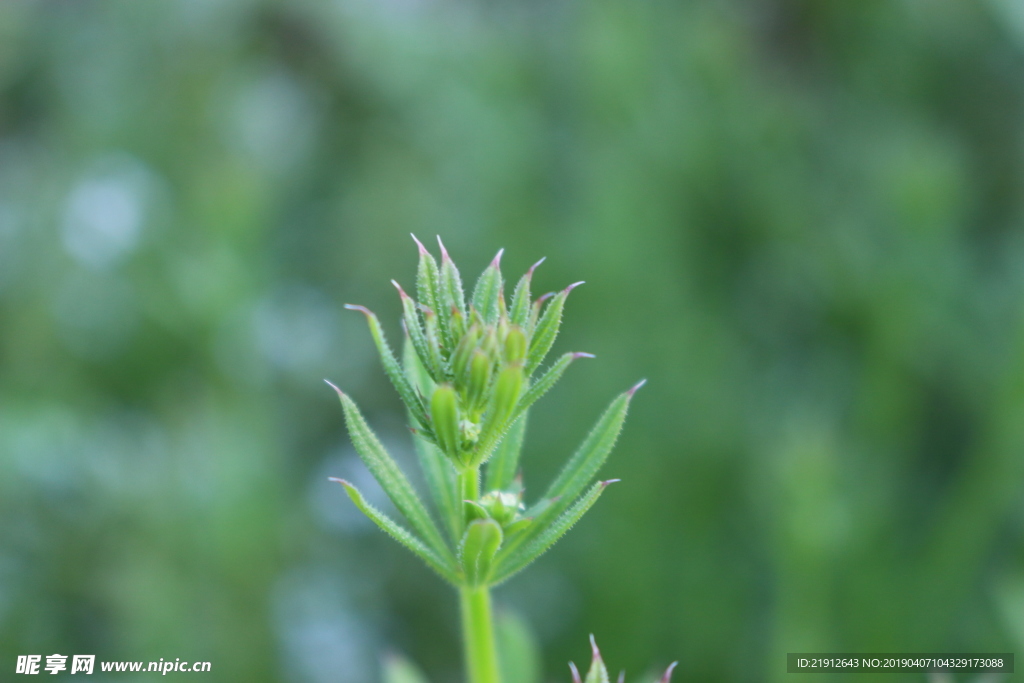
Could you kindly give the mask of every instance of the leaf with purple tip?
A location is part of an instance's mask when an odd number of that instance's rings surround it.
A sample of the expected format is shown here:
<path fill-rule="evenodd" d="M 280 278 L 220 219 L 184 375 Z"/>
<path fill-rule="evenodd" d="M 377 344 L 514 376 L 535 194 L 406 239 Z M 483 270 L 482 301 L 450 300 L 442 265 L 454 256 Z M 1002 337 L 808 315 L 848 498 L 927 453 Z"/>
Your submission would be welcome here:
<path fill-rule="evenodd" d="M 433 441 L 414 433 L 413 439 L 419 462 L 432 499 L 452 546 L 458 543 L 462 533 L 462 520 L 456 481 L 456 473 L 450 462 Z M 404 351 L 405 370 L 412 379 L 414 387 L 420 395 L 432 395 L 435 385 L 432 379 L 423 367 L 410 342 L 407 340 Z"/>
<path fill-rule="evenodd" d="M 508 546 L 500 552 L 497 558 L 492 584 L 497 584 L 506 580 L 541 556 L 575 524 L 594 504 L 609 484 L 616 480 L 595 483 L 588 492 L 545 529 L 537 534 L 529 534 L 534 527 L 528 529 L 518 537 L 532 536 L 527 542 Z"/>
<path fill-rule="evenodd" d="M 553 345 L 560 327 L 565 302 L 570 292 L 576 287 L 584 283 L 578 282 L 569 286 L 554 296 L 535 325 L 531 339 L 525 370 L 528 377 L 542 363 Z"/>
<path fill-rule="evenodd" d="M 584 683 L 609 683 L 609 676 L 593 634 L 590 634 L 590 642 L 592 650 L 592 661 L 586 678 Z"/>
<path fill-rule="evenodd" d="M 504 307 L 503 302 L 503 289 L 504 285 L 500 269 L 500 258 L 504 250 L 500 250 L 493 260 L 480 276 L 475 286 L 472 298 L 472 305 L 483 317 L 485 321 L 490 324 L 495 323 Z"/>
<path fill-rule="evenodd" d="M 417 270 L 417 295 L 420 303 L 435 311 L 438 306 L 439 270 L 434 258 L 415 235 L 411 235 L 419 250 L 419 262 Z"/>
<path fill-rule="evenodd" d="M 439 364 L 439 359 L 435 359 L 430 352 L 428 345 L 428 341 L 421 324 L 415 301 L 404 291 L 397 281 L 391 280 L 392 284 L 396 287 L 400 295 L 403 308 L 403 319 L 406 333 L 411 341 L 424 366 L 428 370 L 435 381 L 440 381 L 441 373 L 441 368 Z"/>
<path fill-rule="evenodd" d="M 562 355 L 555 363 L 551 365 L 537 381 L 532 383 L 522 395 L 516 408 L 515 415 L 522 415 L 541 397 L 557 383 L 572 362 L 579 358 L 594 358 L 593 354 L 578 352 L 571 352 Z"/>
<path fill-rule="evenodd" d="M 427 418 L 424 404 L 413 388 L 388 344 L 378 319 L 370 310 L 364 307 L 349 304 L 345 306 L 347 309 L 362 312 L 366 318 L 385 371 L 401 398 L 420 426 L 427 432 L 431 431 L 430 423 Z"/>
<path fill-rule="evenodd" d="M 343 392 L 335 387 L 342 404 L 350 437 L 357 452 L 372 474 L 398 509 L 408 520 L 430 548 L 441 558 L 447 560 L 451 558 L 451 553 L 429 512 L 422 502 L 404 473 L 377 438 L 363 417 L 354 401 Z"/>
<path fill-rule="evenodd" d="M 514 290 L 509 311 L 509 318 L 511 322 L 526 331 L 528 335 L 531 331 L 530 327 L 531 319 L 531 284 L 533 271 L 546 259 L 542 258 L 536 263 L 521 277 Z"/>
<path fill-rule="evenodd" d="M 452 348 L 457 341 L 451 336 L 451 311 L 454 306 L 465 319 L 467 311 L 461 276 L 438 235 L 438 241 L 442 254 L 442 261 L 439 275 L 438 306 L 436 311 L 442 320 L 440 325 L 447 348 Z"/>
<path fill-rule="evenodd" d="M 472 455 L 471 464 L 476 467 L 486 462 L 507 431 L 515 408 L 521 394 L 524 380 L 522 366 L 515 365 L 504 368 L 498 375 L 494 383 L 494 390 L 483 423 L 477 445 Z"/>
<path fill-rule="evenodd" d="M 550 486 L 544 497 L 550 499 L 573 500 L 593 478 L 607 459 L 616 442 L 623 425 L 634 390 L 630 390 L 616 397 L 599 419 L 579 448 L 565 465 L 559 475 Z M 556 503 L 553 508 L 558 509 L 560 504 Z"/>

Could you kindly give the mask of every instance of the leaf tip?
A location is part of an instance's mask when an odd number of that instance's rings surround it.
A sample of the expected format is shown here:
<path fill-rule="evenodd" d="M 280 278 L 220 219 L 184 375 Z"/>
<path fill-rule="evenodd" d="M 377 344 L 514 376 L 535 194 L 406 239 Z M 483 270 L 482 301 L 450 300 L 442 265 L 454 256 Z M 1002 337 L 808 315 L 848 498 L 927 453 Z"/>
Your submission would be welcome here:
<path fill-rule="evenodd" d="M 541 295 L 536 301 L 536 305 L 540 305 L 548 299 L 554 296 L 556 292 L 549 292 L 543 295 Z"/>
<path fill-rule="evenodd" d="M 598 646 L 597 647 L 595 636 L 591 633 L 589 637 L 592 650 L 592 656 L 594 661 L 601 661 L 601 655 Z"/>
<path fill-rule="evenodd" d="M 578 670 L 574 663 L 574 662 L 569 661 L 569 667 L 571 671 L 573 683 L 582 683 L 582 681 Z"/>
<path fill-rule="evenodd" d="M 348 310 L 358 311 L 362 313 L 368 317 L 368 318 L 373 316 L 373 313 L 369 309 L 364 306 L 351 304 L 345 304 L 344 308 Z"/>
<path fill-rule="evenodd" d="M 498 268 L 500 267 L 500 261 L 504 251 L 504 248 L 500 248 L 490 265 L 491 267 Z"/>
<path fill-rule="evenodd" d="M 585 281 L 578 281 L 580 282 L 573 283 L 566 287 L 563 291 L 567 294 L 577 287 L 585 283 Z"/>
<path fill-rule="evenodd" d="M 441 239 L 440 235 L 438 235 L 437 239 L 442 256 L 443 261 L 451 261 L 450 257 Z"/>
<path fill-rule="evenodd" d="M 605 488 L 611 484 L 621 482 L 621 479 L 615 478 L 617 479 L 613 479 L 605 480 L 600 482 L 602 488 Z"/>
<path fill-rule="evenodd" d="M 400 285 L 396 280 L 392 279 L 391 282 L 396 288 L 400 294 L 400 295 L 403 300 L 409 298 L 408 294 L 404 292 L 403 288 Z"/>
<path fill-rule="evenodd" d="M 412 232 L 410 235 L 418 247 L 420 255 L 428 255 L 429 253 L 422 243 L 418 239 Z"/>
<path fill-rule="evenodd" d="M 595 354 L 584 352 L 576 352 L 571 355 L 573 359 L 585 358 L 589 358 L 591 359 L 596 358 Z"/>
<path fill-rule="evenodd" d="M 660 683 L 670 683 L 671 678 L 673 671 L 678 664 L 678 660 L 670 664 L 662 678 L 660 679 Z"/>
<path fill-rule="evenodd" d="M 630 398 L 642 387 L 646 384 L 647 380 L 643 379 L 637 383 L 626 392 Z"/>
<path fill-rule="evenodd" d="M 618 679 L 618 683 L 625 683 L 625 670 L 621 670 L 619 675 L 617 681 Z"/>
<path fill-rule="evenodd" d="M 344 392 L 338 387 L 333 383 L 330 380 L 324 379 L 324 382 L 329 386 L 336 391 L 339 396 L 345 396 Z"/>
<path fill-rule="evenodd" d="M 336 482 L 346 487 L 347 488 L 351 486 L 350 482 L 342 478 L 332 477 L 328 477 L 328 481 Z"/>
<path fill-rule="evenodd" d="M 531 278 L 536 268 L 540 266 L 546 259 L 546 257 L 542 257 L 542 258 L 532 265 L 527 272 L 528 277 Z"/>

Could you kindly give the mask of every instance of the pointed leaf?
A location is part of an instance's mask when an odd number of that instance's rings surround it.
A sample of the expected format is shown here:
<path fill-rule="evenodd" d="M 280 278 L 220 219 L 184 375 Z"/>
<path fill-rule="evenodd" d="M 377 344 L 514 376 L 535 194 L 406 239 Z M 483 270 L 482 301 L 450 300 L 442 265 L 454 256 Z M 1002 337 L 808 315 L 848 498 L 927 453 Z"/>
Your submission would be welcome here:
<path fill-rule="evenodd" d="M 413 234 L 412 236 L 419 249 L 419 262 L 417 272 L 417 295 L 420 303 L 433 310 L 437 310 L 438 304 L 439 271 L 435 259 Z"/>
<path fill-rule="evenodd" d="M 457 268 L 447 252 L 439 236 L 438 241 L 442 254 L 442 260 L 439 277 L 438 314 L 441 318 L 441 330 L 444 336 L 446 347 L 450 349 L 454 347 L 456 342 L 451 332 L 451 312 L 453 307 L 466 318 L 466 306 L 461 277 Z"/>
<path fill-rule="evenodd" d="M 574 499 L 593 479 L 597 472 L 604 463 L 614 446 L 625 419 L 630 401 L 636 389 L 632 389 L 618 396 L 609 406 L 578 449 L 546 492 L 544 498 L 563 498 Z"/>
<path fill-rule="evenodd" d="M 475 286 L 472 298 L 472 305 L 483 317 L 486 323 L 494 323 L 498 320 L 499 314 L 503 309 L 503 281 L 500 269 L 500 258 L 504 250 L 500 250 L 491 263 L 482 273 Z"/>
<path fill-rule="evenodd" d="M 673 671 L 676 667 L 678 665 L 678 661 L 671 663 L 660 680 L 660 683 L 670 683 Z"/>
<path fill-rule="evenodd" d="M 578 282 L 569 286 L 557 294 L 546 308 L 534 328 L 526 365 L 526 372 L 528 376 L 541 364 L 553 345 L 559 330 L 565 302 L 570 292 L 576 287 L 584 283 Z"/>
<path fill-rule="evenodd" d="M 467 527 L 460 549 L 459 559 L 464 573 L 469 584 L 475 586 L 485 584 L 490 574 L 493 560 L 502 542 L 503 535 L 500 525 L 492 519 L 485 519 L 472 521 Z"/>
<path fill-rule="evenodd" d="M 427 338 L 421 325 L 415 302 L 401 287 L 396 281 L 392 279 L 392 284 L 399 290 L 403 308 L 403 319 L 406 333 L 422 363 L 435 381 L 440 381 L 439 379 L 442 375 L 438 357 L 431 354 Z"/>
<path fill-rule="evenodd" d="M 360 510 L 383 530 L 422 559 L 430 567 L 443 578 L 451 583 L 458 585 L 458 579 L 449 563 L 442 559 L 433 549 L 429 547 L 419 538 L 392 520 L 379 510 L 370 504 L 354 485 L 344 480 L 333 478 L 331 480 L 342 484 L 350 498 Z"/>
<path fill-rule="evenodd" d="M 492 399 L 485 415 L 476 449 L 472 456 L 471 464 L 477 467 L 487 460 L 508 429 L 512 415 L 521 393 L 524 380 L 522 366 L 510 366 L 502 370 L 495 381 Z"/>
<path fill-rule="evenodd" d="M 432 499 L 453 547 L 459 542 L 461 534 L 461 511 L 456 484 L 456 473 L 449 460 L 432 442 L 415 433 L 413 439 L 419 462 Z M 406 371 L 413 380 L 414 388 L 421 394 L 431 395 L 433 388 L 433 381 L 426 372 L 408 340 L 405 346 L 404 358 Z"/>
<path fill-rule="evenodd" d="M 593 635 L 591 634 L 590 639 L 592 650 L 592 660 L 591 665 L 584 683 L 609 683 L 609 676 Z"/>
<path fill-rule="evenodd" d="M 579 358 L 594 358 L 593 354 L 578 352 L 570 352 L 563 355 L 553 364 L 524 392 L 517 405 L 515 415 L 524 414 L 530 407 L 534 403 L 557 383 L 573 361 Z"/>
<path fill-rule="evenodd" d="M 356 310 L 361 312 L 365 315 L 373 338 L 386 373 L 405 404 L 422 428 L 429 432 L 431 428 L 426 416 L 426 410 L 420 397 L 416 394 L 387 342 L 376 315 L 363 306 L 345 305 L 350 310 Z"/>
<path fill-rule="evenodd" d="M 525 334 L 521 328 L 513 325 L 510 328 L 505 338 L 503 353 L 504 362 L 509 365 L 525 362 L 526 351 L 528 342 Z"/>
<path fill-rule="evenodd" d="M 453 559 L 451 553 L 435 523 L 410 482 L 397 464 L 391 457 L 370 428 L 352 399 L 335 387 L 342 403 L 350 436 L 357 452 L 370 471 L 396 506 L 439 557 L 445 560 Z"/>
<path fill-rule="evenodd" d="M 527 515 L 535 518 L 535 524 L 508 542 L 504 552 L 512 553 L 519 547 L 529 543 L 538 536 L 569 506 L 591 481 L 608 457 L 623 423 L 631 397 L 643 382 L 616 398 L 602 416 L 578 450 L 564 467 L 561 473 L 538 504 L 527 511 Z"/>
<path fill-rule="evenodd" d="M 529 269 L 520 279 L 513 293 L 512 300 L 509 310 L 509 318 L 512 324 L 519 326 L 529 335 L 530 331 L 531 295 L 530 289 L 533 271 L 546 259 L 542 258 Z"/>
<path fill-rule="evenodd" d="M 528 565 L 544 553 L 580 519 L 593 505 L 607 486 L 617 480 L 596 482 L 592 488 L 551 525 L 524 544 L 509 545 L 501 551 L 496 559 L 496 567 L 492 584 L 501 583 Z M 529 530 L 520 536 L 527 536 Z"/>
<path fill-rule="evenodd" d="M 488 461 L 486 473 L 486 487 L 487 491 L 503 490 L 511 486 L 518 470 L 518 466 L 526 429 L 528 415 L 524 413 L 512 424 L 495 450 L 494 454 Z"/>
<path fill-rule="evenodd" d="M 460 419 L 456 392 L 449 384 L 443 384 L 436 387 L 431 398 L 431 417 L 438 446 L 449 457 L 454 461 L 458 461 L 461 455 L 460 451 L 461 441 Z"/>

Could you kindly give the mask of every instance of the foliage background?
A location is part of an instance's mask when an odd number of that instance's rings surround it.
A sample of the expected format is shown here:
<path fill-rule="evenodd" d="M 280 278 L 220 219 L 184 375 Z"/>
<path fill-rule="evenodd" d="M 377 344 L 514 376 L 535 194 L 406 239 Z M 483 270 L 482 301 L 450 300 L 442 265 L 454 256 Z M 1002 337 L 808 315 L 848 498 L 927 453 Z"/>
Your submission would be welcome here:
<path fill-rule="evenodd" d="M 0 4 L 0 658 L 9 672 L 18 653 L 94 653 L 101 659 L 211 660 L 213 681 L 375 682 L 378 654 L 390 647 L 410 653 L 438 683 L 459 679 L 457 616 L 449 589 L 362 519 L 327 475 L 366 479 L 344 435 L 341 411 L 323 376 L 350 390 L 400 458 L 410 451 L 398 402 L 379 368 L 361 316 L 340 310 L 345 301 L 370 305 L 397 338 L 399 305 L 388 278 L 411 284 L 417 255 L 408 233 L 443 236 L 464 273 L 474 276 L 501 246 L 510 275 L 547 255 L 537 281 L 544 290 L 589 280 L 570 300 L 561 350 L 593 351 L 534 412 L 525 465 L 534 492 L 550 478 L 613 394 L 648 376 L 606 475 L 624 479 L 562 544 L 498 595 L 528 618 L 543 648 L 547 680 L 567 680 L 566 661 L 587 659 L 586 634 L 596 632 L 611 666 L 635 672 L 679 658 L 678 681 L 780 681 L 787 651 L 1011 651 L 1024 646 L 1024 80 L 1024 12 L 1016 1 L 560 0 L 291 0 L 9 0 Z"/>

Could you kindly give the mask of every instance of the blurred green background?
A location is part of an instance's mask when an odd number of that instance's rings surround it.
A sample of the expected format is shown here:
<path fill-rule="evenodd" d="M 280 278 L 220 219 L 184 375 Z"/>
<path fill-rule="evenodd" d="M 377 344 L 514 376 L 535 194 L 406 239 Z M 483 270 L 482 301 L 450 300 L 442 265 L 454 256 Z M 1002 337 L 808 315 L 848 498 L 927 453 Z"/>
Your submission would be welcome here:
<path fill-rule="evenodd" d="M 473 279 L 501 246 L 509 278 L 547 255 L 535 281 L 540 292 L 588 280 L 571 298 L 557 351 L 592 351 L 534 411 L 525 459 L 527 493 L 544 487 L 613 395 L 647 376 L 605 476 L 623 478 L 571 535 L 497 596 L 528 619 L 543 649 L 547 681 L 568 681 L 567 659 L 588 659 L 587 633 L 595 632 L 611 667 L 635 673 L 679 658 L 676 681 L 782 681 L 787 651 L 1024 651 L 1024 6 L 1017 0 L 676 0 L 289 0 L 6 0 L 0 4 L 0 666 L 7 681 L 17 654 L 96 654 L 99 660 L 211 660 L 210 681 L 371 683 L 388 648 L 408 653 L 439 683 L 461 680 L 457 614 L 452 590 L 362 518 L 327 475 L 368 480 L 349 444 L 328 377 L 353 394 L 397 458 L 411 457 L 400 404 L 380 369 L 362 316 L 341 310 L 346 301 L 371 306 L 397 339 L 400 305 L 388 279 L 413 284 L 417 236 L 442 235 L 463 273 Z"/>

